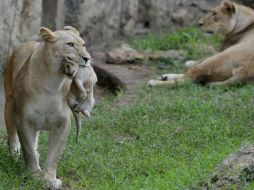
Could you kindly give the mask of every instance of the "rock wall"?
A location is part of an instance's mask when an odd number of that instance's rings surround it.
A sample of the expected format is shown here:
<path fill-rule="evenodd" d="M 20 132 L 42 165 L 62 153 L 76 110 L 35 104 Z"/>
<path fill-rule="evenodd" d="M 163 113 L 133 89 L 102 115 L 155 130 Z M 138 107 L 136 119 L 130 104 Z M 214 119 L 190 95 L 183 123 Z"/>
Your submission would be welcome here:
<path fill-rule="evenodd" d="M 127 36 L 146 32 L 152 30 L 160 30 L 164 28 L 169 28 L 176 24 L 180 26 L 188 24 L 196 23 L 199 18 L 212 6 L 221 0 L 132 0 L 0 0 L 0 7 L 1 14 L 0 19 L 0 40 L 1 44 L 0 51 L 0 60 L 5 61 L 11 51 L 16 46 L 22 42 L 30 40 L 35 40 L 39 39 L 38 33 L 40 26 L 45 26 L 54 29 L 59 29 L 66 25 L 72 25 L 78 28 L 83 38 L 85 38 L 89 44 L 100 42 L 104 40 L 109 40 L 119 35 L 123 35 Z M 242 0 L 248 2 L 251 0 Z"/>
<path fill-rule="evenodd" d="M 1 42 L 0 51 L 0 61 L 6 61 L 8 55 L 16 45 L 17 45 L 21 42 L 26 41 L 29 39 L 34 40 L 38 38 L 38 29 L 41 24 L 42 6 L 41 8 L 42 0 L 0 0 L 0 9 L 1 13 L 0 20 L 0 44 Z"/>

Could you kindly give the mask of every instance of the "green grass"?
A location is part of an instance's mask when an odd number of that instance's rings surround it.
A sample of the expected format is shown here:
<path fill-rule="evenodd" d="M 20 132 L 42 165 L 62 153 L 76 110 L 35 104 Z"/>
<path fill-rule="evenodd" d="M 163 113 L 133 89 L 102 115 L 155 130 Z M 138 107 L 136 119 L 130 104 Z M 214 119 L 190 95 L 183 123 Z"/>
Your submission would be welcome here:
<path fill-rule="evenodd" d="M 159 35 L 157 34 L 149 34 L 148 36 L 142 37 L 138 37 L 130 40 L 130 43 L 139 50 L 150 50 L 154 51 L 163 50 L 163 51 L 173 49 L 182 49 L 187 50 L 187 58 L 190 59 L 199 59 L 207 56 L 211 52 L 205 50 L 202 46 L 212 45 L 215 49 L 219 49 L 221 40 L 221 37 L 217 36 L 207 36 L 200 30 L 195 27 L 189 27 L 187 28 L 182 28 L 177 30 L 173 33 L 164 34 L 166 33 L 164 33 Z"/>
<path fill-rule="evenodd" d="M 224 158 L 244 144 L 254 143 L 254 137 L 253 123 L 254 113 L 253 109 L 254 101 L 253 94 L 254 86 L 250 84 L 239 87 L 228 87 L 208 88 L 189 83 L 183 86 L 155 88 L 144 87 L 140 90 L 139 95 L 132 104 L 125 108 L 121 109 L 114 108 L 111 101 L 106 100 L 95 109 L 93 117 L 83 120 L 84 126 L 79 144 L 75 144 L 75 126 L 73 126 L 63 155 L 58 167 L 58 176 L 61 177 L 66 187 L 73 190 L 82 189 L 95 189 L 112 190 L 116 189 L 131 190 L 141 189 L 148 190 L 182 190 L 191 187 L 198 190 L 197 186 L 201 182 L 205 181 L 220 162 Z M 22 160 L 16 164 L 11 158 L 6 145 L 5 131 L 1 130 L 0 135 L 0 189 L 39 189 L 40 184 L 33 180 L 26 171 Z M 47 135 L 43 133 L 40 143 L 41 158 L 45 160 Z M 253 183 L 251 187 L 246 186 L 246 189 L 253 189 Z M 216 41 L 210 38 L 212 45 Z M 142 38 L 140 43 L 145 43 Z M 145 40 L 149 41 L 150 37 Z"/>

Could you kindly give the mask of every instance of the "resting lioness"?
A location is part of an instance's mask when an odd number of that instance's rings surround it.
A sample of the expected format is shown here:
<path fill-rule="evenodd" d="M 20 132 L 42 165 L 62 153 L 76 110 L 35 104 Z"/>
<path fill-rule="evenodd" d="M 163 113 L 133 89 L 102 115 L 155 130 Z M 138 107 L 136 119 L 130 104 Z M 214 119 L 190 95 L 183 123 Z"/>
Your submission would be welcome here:
<path fill-rule="evenodd" d="M 31 173 L 42 176 L 42 179 L 47 181 L 47 185 L 53 189 L 60 189 L 62 184 L 61 180 L 56 178 L 56 174 L 57 164 L 61 154 L 64 144 L 69 132 L 69 122 L 70 112 L 67 104 L 66 97 L 71 84 L 70 76 L 74 76 L 76 71 L 64 66 L 64 59 L 70 59 L 67 54 L 74 54 L 80 58 L 78 64 L 83 64 L 89 60 L 88 53 L 85 48 L 85 42 L 79 35 L 78 31 L 72 27 L 65 27 L 64 30 L 59 30 L 54 32 L 46 28 L 42 27 L 40 33 L 43 39 L 43 43 L 35 42 L 24 43 L 14 51 L 7 65 L 4 86 L 5 84 L 5 95 L 6 99 L 5 110 L 5 119 L 8 135 L 8 143 L 10 148 L 13 153 L 18 153 L 21 145 L 26 166 Z M 48 154 L 43 172 L 41 171 L 37 150 L 38 139 L 40 130 L 49 130 Z"/>
<path fill-rule="evenodd" d="M 68 104 L 72 111 L 77 127 L 76 142 L 80 141 L 79 140 L 80 133 L 81 129 L 81 125 L 80 114 L 81 113 L 85 116 L 90 117 L 90 113 L 92 109 L 94 106 L 95 102 L 93 90 L 95 84 L 96 84 L 97 80 L 97 76 L 93 69 L 89 61 L 84 65 L 79 65 L 79 68 L 72 82 L 71 87 L 69 93 L 68 91 L 67 100 Z M 83 95 L 86 94 L 86 96 Z"/>
<path fill-rule="evenodd" d="M 147 84 L 151 86 L 164 85 L 173 85 L 177 83 L 182 83 L 188 80 L 195 82 L 212 85 L 216 85 L 233 84 L 237 82 L 247 82 L 254 79 L 254 11 L 250 8 L 228 1 L 222 1 L 221 4 L 215 7 L 205 16 L 201 19 L 199 23 L 204 31 L 208 33 L 219 33 L 226 36 L 222 46 L 221 52 L 202 61 L 192 62 L 191 67 L 183 74 L 167 74 L 162 76 L 160 80 L 150 80 Z"/>

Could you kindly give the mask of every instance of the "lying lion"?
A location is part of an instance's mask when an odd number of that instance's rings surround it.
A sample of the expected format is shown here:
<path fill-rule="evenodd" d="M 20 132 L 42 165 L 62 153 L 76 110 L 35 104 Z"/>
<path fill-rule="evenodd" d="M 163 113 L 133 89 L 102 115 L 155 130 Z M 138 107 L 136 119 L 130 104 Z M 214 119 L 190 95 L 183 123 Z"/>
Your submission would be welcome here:
<path fill-rule="evenodd" d="M 84 64 L 89 61 L 89 55 L 85 47 L 85 42 L 79 35 L 78 31 L 72 27 L 65 27 L 64 30 L 59 30 L 54 32 L 46 28 L 42 27 L 40 31 L 43 41 L 42 43 L 36 42 L 28 42 L 23 44 L 14 51 L 7 65 L 4 84 L 6 101 L 5 106 L 5 119 L 8 135 L 8 144 L 13 154 L 19 154 L 21 144 L 23 155 L 27 169 L 37 176 L 40 176 L 43 181 L 46 181 L 48 186 L 52 189 L 60 189 L 62 184 L 61 180 L 56 178 L 56 173 L 57 165 L 67 137 L 69 133 L 69 123 L 70 113 L 66 99 L 71 83 L 71 77 L 75 76 L 78 66 Z M 45 165 L 42 172 L 39 164 L 39 156 L 37 149 L 39 134 L 40 130 L 45 130 L 49 131 L 48 153 Z M 73 59 L 67 55 L 72 54 L 79 58 L 76 62 L 77 66 L 72 68 L 65 64 L 65 60 Z"/>
<path fill-rule="evenodd" d="M 205 16 L 198 22 L 202 27 L 203 31 L 209 33 L 218 33 L 226 36 L 225 37 L 221 50 L 221 52 L 201 61 L 186 63 L 192 66 L 183 74 L 166 74 L 161 76 L 160 80 L 151 80 L 148 82 L 148 86 L 168 85 L 173 85 L 177 83 L 182 83 L 188 80 L 204 84 L 215 85 L 233 84 L 239 82 L 246 82 L 254 80 L 254 11 L 250 8 L 228 1 L 222 1 L 221 4 L 215 7 Z"/>
<path fill-rule="evenodd" d="M 77 143 L 79 140 L 80 133 L 81 129 L 81 125 L 80 114 L 81 113 L 85 116 L 90 117 L 90 113 L 92 109 L 94 106 L 95 102 L 93 90 L 95 84 L 96 84 L 97 80 L 97 76 L 93 69 L 93 68 L 90 63 L 90 61 L 89 61 L 84 65 L 79 65 L 79 68 L 72 82 L 71 87 L 69 93 L 68 91 L 67 100 L 68 104 L 72 111 L 77 126 L 76 141 Z M 73 61 L 69 61 L 70 63 Z"/>

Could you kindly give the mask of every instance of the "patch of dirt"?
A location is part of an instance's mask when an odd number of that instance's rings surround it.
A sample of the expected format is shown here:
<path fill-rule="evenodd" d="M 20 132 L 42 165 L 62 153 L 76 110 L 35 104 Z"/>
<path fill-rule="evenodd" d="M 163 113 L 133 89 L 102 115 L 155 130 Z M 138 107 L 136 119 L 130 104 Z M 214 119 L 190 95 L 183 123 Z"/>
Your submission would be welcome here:
<path fill-rule="evenodd" d="M 143 65 L 139 64 L 121 65 L 103 63 L 102 61 L 94 60 L 93 66 L 96 73 L 98 77 L 98 85 L 101 86 L 108 88 L 109 91 L 115 93 L 120 90 L 122 89 L 126 91 L 125 95 L 119 98 L 115 104 L 115 106 L 119 107 L 123 107 L 130 104 L 137 95 L 137 91 L 143 86 L 144 86 L 152 72 L 149 68 Z"/>
<path fill-rule="evenodd" d="M 97 46 L 93 47 L 90 51 L 93 58 L 93 66 L 96 73 L 98 77 L 98 85 L 105 87 L 111 92 L 115 93 L 122 89 L 126 89 L 125 93 L 122 97 L 118 98 L 114 106 L 119 107 L 124 107 L 132 103 L 135 98 L 138 94 L 139 89 L 144 86 L 145 86 L 151 75 L 153 75 L 152 70 L 148 67 L 138 63 L 142 62 L 146 62 L 148 60 L 159 60 L 167 58 L 178 59 L 182 59 L 186 57 L 187 53 L 183 50 L 154 51 L 139 51 L 134 49 L 127 44 L 119 42 L 119 46 L 112 49 L 109 47 Z"/>

